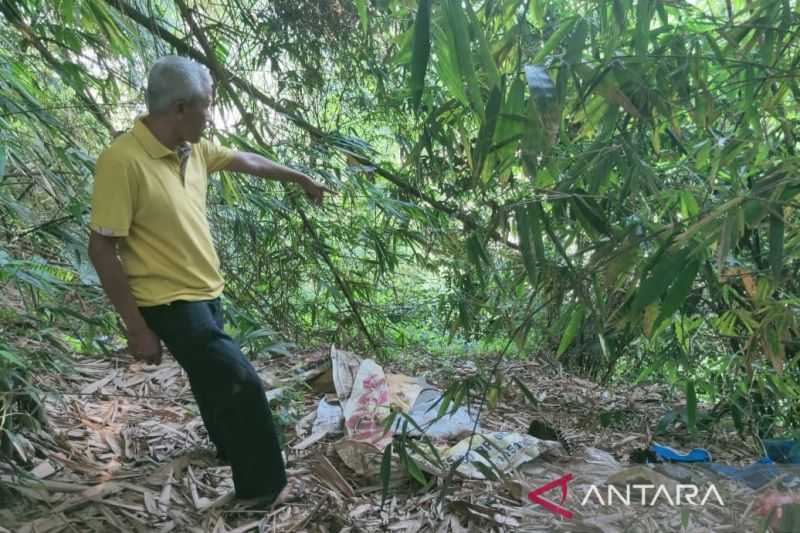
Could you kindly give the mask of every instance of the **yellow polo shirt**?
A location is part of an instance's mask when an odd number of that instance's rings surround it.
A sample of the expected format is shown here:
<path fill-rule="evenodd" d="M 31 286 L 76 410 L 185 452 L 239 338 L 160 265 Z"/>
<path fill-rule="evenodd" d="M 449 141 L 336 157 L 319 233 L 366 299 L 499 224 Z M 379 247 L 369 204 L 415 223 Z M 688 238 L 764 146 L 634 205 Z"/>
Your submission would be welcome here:
<path fill-rule="evenodd" d="M 160 143 L 139 117 L 135 122 L 133 129 L 119 136 L 98 158 L 94 180 L 90 228 L 104 236 L 124 237 L 119 248 L 120 258 L 134 298 L 139 306 L 153 306 L 180 300 L 194 301 L 215 298 L 222 292 L 224 283 L 219 270 L 219 260 L 214 248 L 207 218 L 206 203 L 208 174 L 223 168 L 232 160 L 234 151 L 217 145 L 204 139 L 193 145 L 183 173 L 178 155 Z"/>

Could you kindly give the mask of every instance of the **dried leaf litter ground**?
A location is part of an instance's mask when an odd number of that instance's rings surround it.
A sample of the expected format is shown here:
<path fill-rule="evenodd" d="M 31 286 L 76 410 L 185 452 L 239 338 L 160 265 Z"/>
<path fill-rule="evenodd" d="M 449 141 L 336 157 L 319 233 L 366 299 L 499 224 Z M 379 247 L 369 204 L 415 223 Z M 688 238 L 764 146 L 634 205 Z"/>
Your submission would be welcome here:
<path fill-rule="evenodd" d="M 169 357 L 158 367 L 133 362 L 128 358 L 76 360 L 74 373 L 38 375 L 35 383 L 45 391 L 46 426 L 16 436 L 14 463 L 0 463 L 0 482 L 4 487 L 0 531 L 39 532 L 84 531 L 211 531 L 215 532 L 290 531 L 603 531 L 763 531 L 760 518 L 753 515 L 756 493 L 746 487 L 710 475 L 703 468 L 669 465 L 658 465 L 656 474 L 673 481 L 716 485 L 725 505 L 712 500 L 704 506 L 673 506 L 662 499 L 655 505 L 603 505 L 595 500 L 580 504 L 590 485 L 604 487 L 608 478 L 641 467 L 629 464 L 631 453 L 648 445 L 660 416 L 682 402 L 662 386 L 633 386 L 608 389 L 581 378 L 560 375 L 534 362 L 502 364 L 503 376 L 517 376 L 539 400 L 534 408 L 513 384 L 506 387 L 495 408 L 482 414 L 481 425 L 486 430 L 526 433 L 533 419 L 557 428 L 567 448 L 564 453 L 539 458 L 494 481 L 454 478 L 442 499 L 440 479 L 425 491 L 394 465 L 389 498 L 381 509 L 382 481 L 377 475 L 359 475 L 348 468 L 334 451 L 335 438 L 328 437 L 301 450 L 294 448 L 307 437 L 309 423 L 325 387 L 328 352 L 322 350 L 256 364 L 280 421 L 296 420 L 284 426 L 288 471 L 304 488 L 304 499 L 273 510 L 244 509 L 231 504 L 215 507 L 210 505 L 232 489 L 230 469 L 214 457 L 184 373 Z M 717 461 L 745 465 L 760 453 L 730 432 L 718 428 L 712 433 L 658 440 L 679 448 L 704 445 Z M 574 515 L 567 520 L 526 499 L 529 490 L 567 474 L 573 475 L 564 505 Z M 472 363 L 448 364 L 418 372 L 440 387 L 476 371 Z M 558 491 L 545 496 L 559 503 Z"/>

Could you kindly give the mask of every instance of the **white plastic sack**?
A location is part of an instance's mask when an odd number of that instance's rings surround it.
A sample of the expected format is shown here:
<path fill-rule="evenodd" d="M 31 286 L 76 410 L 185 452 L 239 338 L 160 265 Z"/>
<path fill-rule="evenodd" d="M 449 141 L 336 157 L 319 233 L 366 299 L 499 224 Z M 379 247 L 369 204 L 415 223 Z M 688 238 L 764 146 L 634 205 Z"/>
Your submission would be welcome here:
<path fill-rule="evenodd" d="M 327 403 L 324 396 L 320 401 L 317 407 L 316 417 L 313 424 L 312 430 L 312 434 L 320 433 L 327 434 L 332 434 L 343 433 L 344 429 L 344 419 L 343 410 L 340 405 Z"/>
<path fill-rule="evenodd" d="M 332 344 L 331 349 L 332 376 L 337 395 L 340 401 L 344 402 L 350 397 L 355 379 L 362 361 L 360 357 L 352 352 L 337 349 Z"/>
<path fill-rule="evenodd" d="M 421 468 L 436 475 L 442 476 L 447 474 L 451 466 L 461 458 L 465 458 L 455 471 L 467 477 L 477 479 L 485 479 L 483 473 L 474 465 L 479 462 L 491 470 L 492 466 L 484 455 L 488 455 L 493 465 L 502 472 L 506 472 L 536 458 L 546 451 L 561 448 L 561 444 L 553 441 L 541 440 L 529 435 L 507 432 L 492 432 L 494 433 L 477 434 L 472 437 L 467 437 L 454 446 L 440 453 L 444 468 L 439 468 L 416 453 L 412 454 Z M 470 438 L 472 438 L 472 444 L 470 448 Z"/>
<path fill-rule="evenodd" d="M 434 439 L 456 438 L 467 433 L 471 433 L 475 425 L 475 419 L 470 413 L 466 406 L 461 406 L 453 412 L 450 406 L 447 412 L 437 420 L 443 394 L 442 392 L 432 388 L 426 388 L 419 393 L 412 408 L 408 414 L 420 428 L 424 430 L 427 437 Z M 402 417 L 397 417 L 392 428 L 395 433 L 400 432 L 404 422 L 407 422 L 407 433 L 412 436 L 419 436 L 420 432 L 410 423 Z M 479 423 L 475 432 L 481 431 Z"/>

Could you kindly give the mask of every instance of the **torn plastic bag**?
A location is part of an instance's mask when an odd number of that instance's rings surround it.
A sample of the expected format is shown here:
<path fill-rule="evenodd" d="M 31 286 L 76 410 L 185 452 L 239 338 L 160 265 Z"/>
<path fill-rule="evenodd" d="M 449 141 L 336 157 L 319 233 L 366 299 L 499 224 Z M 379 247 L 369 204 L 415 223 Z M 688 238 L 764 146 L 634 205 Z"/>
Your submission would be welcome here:
<path fill-rule="evenodd" d="M 411 377 L 403 374 L 387 374 L 386 378 L 389 389 L 390 397 L 390 404 L 392 408 L 405 412 L 409 412 L 414 405 L 420 393 L 426 386 L 424 379 Z"/>
<path fill-rule="evenodd" d="M 350 397 L 355 379 L 362 362 L 361 358 L 355 353 L 337 349 L 332 344 L 330 353 L 331 361 L 332 375 L 335 389 L 340 401 L 344 402 Z"/>
<path fill-rule="evenodd" d="M 344 432 L 344 415 L 341 405 L 328 403 L 323 396 L 317 407 L 316 417 L 312 427 L 312 434 L 320 433 L 327 434 L 335 434 Z"/>
<path fill-rule="evenodd" d="M 472 432 L 475 427 L 475 419 L 466 406 L 461 406 L 455 410 L 449 409 L 442 417 L 437 419 L 443 395 L 441 391 L 431 388 L 426 388 L 419 393 L 409 415 L 419 427 L 423 429 L 427 438 L 436 439 L 457 438 L 465 434 Z M 407 420 L 398 415 L 392 427 L 393 432 L 399 433 Z M 408 423 L 407 428 L 407 434 L 413 436 L 420 436 L 420 433 L 412 424 Z M 475 432 L 480 432 L 480 425 L 478 425 Z"/>
<path fill-rule="evenodd" d="M 422 469 L 439 476 L 446 476 L 449 470 L 459 459 L 464 458 L 455 471 L 467 477 L 477 479 L 487 479 L 481 470 L 498 470 L 504 473 L 536 458 L 540 455 L 551 450 L 562 450 L 562 445 L 558 442 L 541 440 L 529 435 L 507 432 L 493 432 L 467 437 L 454 446 L 440 453 L 441 465 L 437 466 L 430 460 L 432 453 L 427 447 L 421 446 L 428 458 L 423 458 L 419 452 L 411 453 L 412 457 Z M 481 463 L 482 467 L 474 466 Z"/>

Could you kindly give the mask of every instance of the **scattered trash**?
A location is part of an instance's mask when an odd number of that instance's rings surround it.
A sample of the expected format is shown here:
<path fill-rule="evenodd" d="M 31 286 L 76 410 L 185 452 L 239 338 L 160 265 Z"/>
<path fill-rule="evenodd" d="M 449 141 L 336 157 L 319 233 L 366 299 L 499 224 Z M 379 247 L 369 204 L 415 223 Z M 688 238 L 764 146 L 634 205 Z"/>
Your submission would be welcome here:
<path fill-rule="evenodd" d="M 800 486 L 800 467 L 790 468 L 789 465 L 800 465 L 800 443 L 792 439 L 765 439 L 763 443 L 766 455 L 752 464 L 744 467 L 739 467 L 712 462 L 711 454 L 703 448 L 696 448 L 687 453 L 682 453 L 670 447 L 654 443 L 649 450 L 658 460 L 663 461 L 689 463 L 703 463 L 700 465 L 715 473 L 735 480 L 755 489 L 760 488 L 778 478 L 784 477 L 782 481 L 785 486 L 796 487 Z"/>
<path fill-rule="evenodd" d="M 763 443 L 766 454 L 773 461 L 780 464 L 800 464 L 800 442 L 795 439 L 763 439 Z"/>
<path fill-rule="evenodd" d="M 330 354 L 333 380 L 338 397 L 343 406 L 341 411 L 347 437 L 335 443 L 334 448 L 344 463 L 359 475 L 369 477 L 377 476 L 380 471 L 383 451 L 395 434 L 405 429 L 407 436 L 424 436 L 437 441 L 465 437 L 452 447 L 440 443 L 436 448 L 436 454 L 408 450 L 423 469 L 436 475 L 446 475 L 452 465 L 459 461 L 457 471 L 468 478 L 483 479 L 493 468 L 504 472 L 530 461 L 549 450 L 563 449 L 561 443 L 518 433 L 502 432 L 483 434 L 469 406 L 456 406 L 439 416 L 443 392 L 427 385 L 424 379 L 398 374 L 385 374 L 383 368 L 372 359 L 362 359 L 355 354 L 332 347 Z M 339 410 L 324 399 L 320 401 L 311 434 L 294 448 L 302 449 L 339 429 Z M 404 412 L 414 423 L 401 416 L 397 417 L 389 430 L 384 424 L 392 409 Z M 435 457 L 438 453 L 441 463 Z"/>
<path fill-rule="evenodd" d="M 392 433 L 383 427 L 384 421 L 390 415 L 389 400 L 389 391 L 383 369 L 373 359 L 366 359 L 361 363 L 353 385 L 351 395 L 344 407 L 345 426 L 350 439 L 372 444 L 382 451 L 392 439 Z"/>
<path fill-rule="evenodd" d="M 622 466 L 610 453 L 600 449 L 591 447 L 587 447 L 584 451 L 584 459 L 586 463 L 600 465 L 617 469 L 621 468 Z"/>
<path fill-rule="evenodd" d="M 486 479 L 484 472 L 495 470 L 506 472 L 536 458 L 542 454 L 555 449 L 562 450 L 562 446 L 559 442 L 541 440 L 531 436 L 518 433 L 504 432 L 492 432 L 466 437 L 457 444 L 440 454 L 442 464 L 444 468 L 440 468 L 418 454 L 414 454 L 414 459 L 418 461 L 420 468 L 439 476 L 446 476 L 451 466 L 460 461 L 456 471 L 467 477 L 477 479 Z"/>
<path fill-rule="evenodd" d="M 350 397 L 355 379 L 361 364 L 361 359 L 356 353 L 336 349 L 335 346 L 331 346 L 330 355 L 331 359 L 333 380 L 336 392 L 341 402 L 346 400 Z"/>
<path fill-rule="evenodd" d="M 344 418 L 343 411 L 341 406 L 328 403 L 324 397 L 319 402 L 312 427 L 311 434 L 293 447 L 296 450 L 303 450 L 330 434 L 338 434 L 344 432 Z"/>
<path fill-rule="evenodd" d="M 786 473 L 778 468 L 770 458 L 764 457 L 758 461 L 745 467 L 738 467 L 716 463 L 710 463 L 703 466 L 716 473 L 740 482 L 754 489 L 760 488 Z"/>
<path fill-rule="evenodd" d="M 668 446 L 653 443 L 649 449 L 662 461 L 679 462 L 689 463 L 696 462 L 712 462 L 711 454 L 706 450 L 702 448 L 696 448 L 687 453 L 682 453 Z"/>
<path fill-rule="evenodd" d="M 386 378 L 390 394 L 390 404 L 392 408 L 405 412 L 409 412 L 414 405 L 420 393 L 425 386 L 424 380 L 407 376 L 403 374 L 387 374 Z"/>
<path fill-rule="evenodd" d="M 440 419 L 438 415 L 443 396 L 442 392 L 432 388 L 426 388 L 419 393 L 413 406 L 408 415 L 425 432 L 425 436 L 435 440 L 460 437 L 467 433 L 471 433 L 475 427 L 478 433 L 481 427 L 476 425 L 476 417 L 471 414 L 466 406 L 461 406 L 454 410 L 449 410 Z M 406 419 L 399 416 L 395 421 L 392 430 L 396 433 L 400 432 Z M 412 436 L 421 436 L 420 431 L 409 422 L 406 427 L 407 433 Z"/>
<path fill-rule="evenodd" d="M 362 361 L 357 355 L 329 348 L 277 360 L 253 362 L 270 390 L 282 388 L 293 395 L 279 399 L 297 419 L 294 429 L 285 427 L 288 475 L 306 487 L 311 496 L 299 504 L 289 504 L 268 519 L 209 506 L 229 496 L 233 488 L 230 469 L 214 458 L 184 372 L 168 357 L 160 367 L 109 359 L 77 359 L 75 375 L 42 374 L 41 385 L 59 394 L 48 394 L 43 403 L 52 417 L 54 431 L 26 430 L 23 435 L 36 449 L 22 469 L 0 462 L 0 483 L 28 503 L 33 512 L 16 513 L 0 508 L 0 531 L 57 532 L 73 524 L 81 530 L 160 531 L 254 531 L 261 527 L 289 531 L 315 529 L 365 531 L 486 531 L 490 529 L 555 531 L 566 527 L 560 517 L 527 499 L 530 491 L 569 471 L 575 476 L 569 487 L 574 511 L 591 485 L 599 487 L 628 467 L 616 462 L 650 441 L 640 422 L 656 420 L 663 404 L 632 404 L 630 398 L 669 397 L 668 388 L 620 386 L 611 392 L 570 376 L 550 374 L 534 362 L 503 362 L 503 375 L 525 376 L 525 384 L 540 402 L 534 411 L 522 396 L 500 395 L 496 408 L 482 413 L 480 431 L 512 431 L 499 440 L 475 435 L 468 461 L 464 460 L 440 507 L 438 488 L 409 492 L 410 472 L 393 445 L 386 504 L 381 507 L 383 452 L 371 443 L 354 441 L 351 436 L 327 432 L 350 401 Z M 629 526 L 632 512 L 645 523 L 654 520 L 668 530 L 679 529 L 679 511 L 660 504 L 632 509 L 600 505 L 594 496 L 569 524 L 569 530 L 620 531 Z M 726 513 L 692 511 L 690 519 L 694 531 L 756 531 L 756 514 L 747 508 L 756 499 L 751 488 L 726 476 L 713 481 L 725 497 Z M 389 407 L 418 420 L 416 409 L 431 401 L 435 406 L 426 415 L 438 415 L 442 393 L 415 375 L 385 371 Z M 524 436 L 533 418 L 547 421 L 577 442 L 574 458 L 563 458 L 557 444 Z M 734 437 L 715 434 L 706 444 L 716 460 L 738 465 L 743 453 Z M 435 442 L 437 453 L 448 462 L 434 465 L 445 471 L 467 452 L 469 439 L 459 435 Z M 694 465 L 662 463 L 655 474 L 685 482 L 684 469 L 706 480 L 714 473 Z M 618 423 L 607 429 L 596 423 L 598 412 L 618 409 L 631 413 L 623 429 Z M 462 378 L 475 366 L 456 361 L 445 370 L 427 372 L 448 381 Z M 791 462 L 792 444 L 764 442 L 774 461 Z M 416 448 L 433 454 L 427 441 L 407 439 L 405 449 L 423 470 L 434 471 L 417 458 Z M 314 393 L 305 395 L 301 412 L 294 393 L 302 379 Z M 505 473 L 502 482 L 476 481 L 493 475 L 487 456 Z M 792 465 L 760 465 L 778 474 L 791 471 Z M 65 402 L 60 394 L 80 393 L 85 388 L 96 391 Z M 458 410 L 444 416 L 440 423 L 451 424 Z M 440 523 L 430 524 L 430 517 L 441 517 Z M 584 420 L 591 429 L 580 430 Z M 426 434 L 437 431 L 433 423 Z M 28 471 L 30 479 L 17 474 Z"/>

